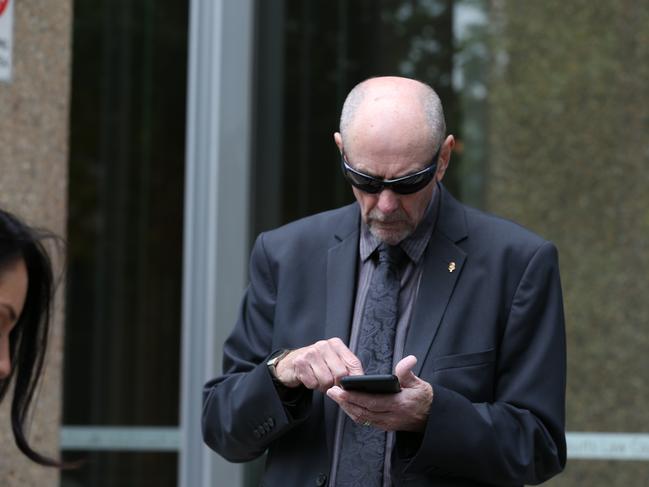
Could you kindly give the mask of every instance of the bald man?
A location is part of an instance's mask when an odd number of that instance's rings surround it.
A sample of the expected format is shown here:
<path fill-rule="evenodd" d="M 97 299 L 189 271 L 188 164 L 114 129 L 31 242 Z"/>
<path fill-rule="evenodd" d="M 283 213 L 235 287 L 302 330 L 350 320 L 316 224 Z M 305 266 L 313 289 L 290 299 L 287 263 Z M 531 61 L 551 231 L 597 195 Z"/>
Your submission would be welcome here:
<path fill-rule="evenodd" d="M 334 140 L 340 152 L 342 170 L 357 200 L 354 204 L 297 221 L 257 237 L 250 260 L 250 282 L 243 299 L 240 316 L 224 348 L 224 374 L 207 383 L 204 392 L 203 429 L 205 442 L 229 461 L 248 461 L 268 452 L 263 480 L 265 486 L 478 486 L 538 484 L 561 471 L 565 464 L 564 406 L 565 402 L 565 338 L 562 298 L 556 250 L 551 243 L 517 225 L 457 203 L 441 184 L 456 141 L 446 132 L 442 106 L 436 93 L 427 85 L 406 78 L 382 77 L 361 82 L 348 94 Z M 400 393 L 378 394 L 341 389 L 341 378 L 380 370 L 394 373 L 400 382 Z M 399 256 L 388 267 L 381 255 Z"/>

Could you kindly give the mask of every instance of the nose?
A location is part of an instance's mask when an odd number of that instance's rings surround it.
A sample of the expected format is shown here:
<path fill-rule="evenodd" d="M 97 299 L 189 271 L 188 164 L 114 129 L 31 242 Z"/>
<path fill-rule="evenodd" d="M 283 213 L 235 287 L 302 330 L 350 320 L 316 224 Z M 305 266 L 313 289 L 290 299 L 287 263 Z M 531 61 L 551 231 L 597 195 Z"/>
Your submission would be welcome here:
<path fill-rule="evenodd" d="M 379 193 L 378 197 L 377 208 L 384 214 L 389 214 L 395 212 L 399 207 L 399 196 L 390 189 L 385 189 Z"/>
<path fill-rule="evenodd" d="M 3 333 L 0 337 L 0 380 L 5 379 L 9 376 L 11 369 L 11 363 L 9 349 L 9 342 L 7 334 Z"/>

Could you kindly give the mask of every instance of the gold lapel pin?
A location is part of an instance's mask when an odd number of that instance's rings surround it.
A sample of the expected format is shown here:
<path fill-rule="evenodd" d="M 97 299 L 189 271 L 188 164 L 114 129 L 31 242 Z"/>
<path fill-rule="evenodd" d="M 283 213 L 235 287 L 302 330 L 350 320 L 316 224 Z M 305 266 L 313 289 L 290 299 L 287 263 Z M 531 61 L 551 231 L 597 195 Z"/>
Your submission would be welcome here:
<path fill-rule="evenodd" d="M 452 273 L 456 268 L 456 263 L 453 261 L 451 261 L 448 266 L 448 271 Z"/>

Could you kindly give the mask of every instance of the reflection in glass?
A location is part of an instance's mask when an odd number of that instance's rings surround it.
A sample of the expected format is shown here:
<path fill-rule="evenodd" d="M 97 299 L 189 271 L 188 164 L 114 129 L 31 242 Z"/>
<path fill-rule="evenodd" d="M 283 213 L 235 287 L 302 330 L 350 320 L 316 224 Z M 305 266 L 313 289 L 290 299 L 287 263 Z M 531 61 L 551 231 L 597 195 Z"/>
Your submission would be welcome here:
<path fill-rule="evenodd" d="M 69 245 L 64 383 L 64 425 L 178 425 L 180 331 L 186 66 L 188 5 L 184 2 L 141 0 L 94 0 L 74 3 L 74 42 L 71 114 L 70 118 Z M 82 472 L 63 472 L 63 485 L 175 485 L 175 454 L 91 454 Z"/>
<path fill-rule="evenodd" d="M 332 135 L 338 126 L 338 117 L 345 96 L 355 84 L 371 76 L 384 75 L 399 75 L 417 78 L 433 86 L 439 94 L 445 107 L 448 133 L 454 134 L 459 144 L 444 182 L 452 192 L 476 205 L 481 205 L 482 167 L 485 155 L 483 126 L 486 90 L 484 75 L 488 61 L 485 34 L 486 17 L 483 2 L 438 0 L 400 2 L 380 0 L 346 2 L 285 0 L 276 2 L 260 2 L 257 6 L 257 95 L 253 195 L 253 238 L 258 232 L 306 215 L 343 205 L 353 200 L 351 192 L 340 174 Z M 470 138 L 470 149 L 465 152 L 469 162 L 465 167 L 464 131 Z"/>

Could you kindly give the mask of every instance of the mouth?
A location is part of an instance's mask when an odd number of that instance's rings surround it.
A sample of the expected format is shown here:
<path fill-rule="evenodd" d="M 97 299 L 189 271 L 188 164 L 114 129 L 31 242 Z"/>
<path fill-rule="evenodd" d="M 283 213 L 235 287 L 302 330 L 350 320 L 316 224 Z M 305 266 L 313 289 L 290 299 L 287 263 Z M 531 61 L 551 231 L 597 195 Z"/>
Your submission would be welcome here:
<path fill-rule="evenodd" d="M 405 223 L 404 222 L 404 220 L 400 218 L 398 219 L 388 219 L 372 218 L 371 221 L 375 224 L 381 225 L 384 226 L 392 226 Z"/>
<path fill-rule="evenodd" d="M 387 227 L 391 227 L 396 226 L 402 223 L 401 221 L 392 221 L 386 222 L 376 221 L 375 224 L 379 226 Z"/>
<path fill-rule="evenodd" d="M 380 213 L 375 213 L 373 214 L 371 213 L 368 215 L 370 220 L 376 223 L 383 224 L 393 224 L 402 222 L 404 219 L 403 215 L 398 214 L 398 213 L 387 215 Z"/>

